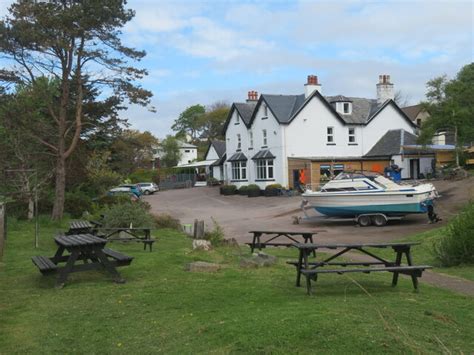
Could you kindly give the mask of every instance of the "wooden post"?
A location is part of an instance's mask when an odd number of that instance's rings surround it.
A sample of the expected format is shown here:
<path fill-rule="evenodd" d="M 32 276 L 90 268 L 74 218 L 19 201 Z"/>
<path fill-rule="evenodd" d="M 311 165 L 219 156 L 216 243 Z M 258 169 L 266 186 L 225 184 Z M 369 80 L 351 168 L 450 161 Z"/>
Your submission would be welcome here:
<path fill-rule="evenodd" d="M 193 237 L 195 239 L 202 239 L 204 235 L 204 221 L 198 221 L 196 218 L 194 222 Z"/>
<path fill-rule="evenodd" d="M 0 261 L 4 260 L 3 259 L 3 256 L 5 244 L 6 236 L 6 204 L 2 202 L 0 202 Z"/>

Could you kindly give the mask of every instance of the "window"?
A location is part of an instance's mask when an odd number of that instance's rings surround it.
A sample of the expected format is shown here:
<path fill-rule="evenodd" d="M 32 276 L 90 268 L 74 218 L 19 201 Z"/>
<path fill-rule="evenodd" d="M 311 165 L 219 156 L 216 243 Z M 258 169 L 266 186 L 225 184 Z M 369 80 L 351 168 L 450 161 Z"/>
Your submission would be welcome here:
<path fill-rule="evenodd" d="M 257 173 L 257 180 L 267 180 L 274 179 L 274 163 L 273 159 L 260 159 L 256 161 Z"/>
<path fill-rule="evenodd" d="M 336 176 L 340 173 L 344 171 L 344 165 L 342 164 L 334 164 L 333 167 L 333 175 Z"/>
<path fill-rule="evenodd" d="M 331 143 L 334 144 L 334 128 L 332 127 L 327 127 L 327 143 Z"/>
<path fill-rule="evenodd" d="M 190 153 L 190 150 L 188 149 L 184 151 L 186 152 L 184 153 Z"/>
<path fill-rule="evenodd" d="M 263 147 L 266 147 L 267 145 L 267 131 L 265 128 L 263 131 L 262 129 L 263 139 Z"/>
<path fill-rule="evenodd" d="M 348 128 L 348 142 L 351 143 L 356 143 L 355 130 L 355 128 L 351 127 L 353 128 Z"/>
<path fill-rule="evenodd" d="M 345 114 L 349 114 L 350 112 L 350 104 L 348 103 L 343 103 L 343 113 Z"/>
<path fill-rule="evenodd" d="M 253 149 L 253 132 L 249 132 L 249 149 Z"/>
<path fill-rule="evenodd" d="M 240 124 L 240 118 L 238 114 L 236 112 L 235 117 L 235 122 L 236 120 L 235 124 L 237 124 L 235 125 Z"/>
<path fill-rule="evenodd" d="M 329 165 L 320 165 L 320 180 L 324 181 L 325 180 L 329 180 L 331 175 L 331 166 Z"/>
<path fill-rule="evenodd" d="M 246 161 L 239 161 L 235 162 L 232 162 L 232 166 L 231 164 L 232 170 L 232 180 L 246 180 Z"/>
<path fill-rule="evenodd" d="M 268 116 L 268 108 L 264 103 L 263 107 L 264 111 L 264 115 L 266 119 Z"/>
<path fill-rule="evenodd" d="M 241 135 L 239 134 L 237 134 L 237 149 L 238 151 L 241 150 Z"/>
<path fill-rule="evenodd" d="M 421 119 L 417 119 L 416 121 L 418 126 L 421 127 L 422 121 Z"/>

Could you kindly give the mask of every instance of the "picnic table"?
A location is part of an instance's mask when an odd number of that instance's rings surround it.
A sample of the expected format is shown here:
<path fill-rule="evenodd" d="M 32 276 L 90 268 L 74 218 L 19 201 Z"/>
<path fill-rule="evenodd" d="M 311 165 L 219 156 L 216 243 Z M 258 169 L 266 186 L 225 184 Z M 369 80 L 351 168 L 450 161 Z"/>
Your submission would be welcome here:
<path fill-rule="evenodd" d="M 101 236 L 109 241 L 131 241 L 142 242 L 144 245 L 144 250 L 146 250 L 147 244 L 151 253 L 152 250 L 152 245 L 155 241 L 155 239 L 151 238 L 151 228 L 134 228 L 130 227 L 116 228 L 104 228 L 100 227 L 99 229 L 102 234 Z M 128 237 L 120 237 L 120 233 L 128 234 Z"/>
<path fill-rule="evenodd" d="M 66 233 L 67 235 L 88 234 L 94 234 L 94 230 L 95 226 L 91 223 L 89 221 L 79 220 L 74 220 L 76 221 L 71 221 L 69 225 L 69 229 Z"/>
<path fill-rule="evenodd" d="M 293 245 L 299 250 L 299 257 L 297 262 L 288 261 L 297 268 L 296 286 L 300 287 L 301 275 L 306 277 L 307 292 L 311 295 L 311 280 L 316 281 L 318 274 L 331 273 L 341 274 L 359 272 L 365 273 L 386 271 L 393 273 L 392 286 L 396 286 L 398 281 L 399 274 L 403 274 L 411 276 L 414 289 L 418 290 L 418 278 L 422 276 L 422 272 L 426 269 L 430 269 L 432 266 L 424 265 L 414 265 L 411 253 L 411 246 L 421 244 L 418 242 L 406 242 L 402 243 L 370 243 L 348 244 L 329 244 L 297 243 Z M 354 262 L 340 261 L 333 260 L 351 251 L 358 251 L 371 257 L 371 261 Z M 390 261 L 367 250 L 367 248 L 377 248 L 382 249 L 391 248 L 396 254 L 395 261 Z M 314 253 L 321 249 L 327 249 L 340 250 L 335 254 L 323 260 L 319 261 L 313 259 L 309 261 L 309 254 Z M 401 265 L 403 255 L 406 256 L 407 265 Z M 327 266 L 340 266 L 337 268 L 327 268 Z M 357 265 L 359 268 L 352 268 Z"/>
<path fill-rule="evenodd" d="M 314 235 L 322 231 L 314 231 L 310 232 L 306 231 L 281 231 L 261 230 L 256 231 L 250 231 L 253 235 L 252 242 L 246 243 L 245 244 L 249 245 L 252 253 L 257 248 L 260 250 L 269 246 L 282 246 L 289 247 L 295 244 L 301 242 L 294 238 L 299 236 L 303 238 L 305 243 L 313 243 L 313 235 Z M 263 235 L 267 235 L 271 236 L 269 239 L 262 241 L 261 238 Z M 282 242 L 276 242 L 275 239 L 282 239 L 283 237 L 287 239 Z"/>
<path fill-rule="evenodd" d="M 58 277 L 55 286 L 62 289 L 70 273 L 92 270 L 105 270 L 113 277 L 115 282 L 120 283 L 126 282 L 121 277 L 116 268 L 117 267 L 129 265 L 134 258 L 105 247 L 107 240 L 98 237 L 91 234 L 79 234 L 77 235 L 60 235 L 55 237 L 55 242 L 58 247 L 57 251 L 53 257 L 39 256 L 32 257 L 32 261 L 39 269 L 42 274 L 58 273 Z M 58 266 L 65 261 L 65 266 Z M 81 260 L 84 264 L 76 264 Z"/>

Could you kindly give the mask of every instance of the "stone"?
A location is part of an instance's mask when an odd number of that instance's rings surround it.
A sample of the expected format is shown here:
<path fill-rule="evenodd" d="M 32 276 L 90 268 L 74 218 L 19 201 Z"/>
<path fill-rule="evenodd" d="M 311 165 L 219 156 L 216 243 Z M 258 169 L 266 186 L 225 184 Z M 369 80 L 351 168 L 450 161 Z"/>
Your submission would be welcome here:
<path fill-rule="evenodd" d="M 220 270 L 221 266 L 218 264 L 200 261 L 196 261 L 198 262 L 193 262 L 186 265 L 185 267 L 185 271 L 196 272 L 215 272 L 219 270 Z"/>
<path fill-rule="evenodd" d="M 193 250 L 201 250 L 208 251 L 212 249 L 212 247 L 211 242 L 206 240 L 200 239 L 195 239 L 192 244 L 193 248 Z"/>
<path fill-rule="evenodd" d="M 257 252 L 259 253 L 253 253 L 251 257 L 241 259 L 240 263 L 240 267 L 245 268 L 252 268 L 265 267 L 273 265 L 277 262 L 277 258 L 274 256 L 266 254 L 262 252 Z"/>
<path fill-rule="evenodd" d="M 222 241 L 222 245 L 225 246 L 234 247 L 238 247 L 239 245 L 235 238 L 230 238 L 228 239 L 223 239 Z"/>

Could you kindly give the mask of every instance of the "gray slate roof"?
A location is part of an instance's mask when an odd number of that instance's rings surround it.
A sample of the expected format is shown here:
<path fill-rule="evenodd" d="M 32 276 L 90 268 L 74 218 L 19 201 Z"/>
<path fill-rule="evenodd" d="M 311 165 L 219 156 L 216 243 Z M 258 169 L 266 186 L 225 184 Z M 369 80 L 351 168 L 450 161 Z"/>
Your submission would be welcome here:
<path fill-rule="evenodd" d="M 297 95 L 276 95 L 262 94 L 263 98 L 272 112 L 276 117 L 279 123 L 288 123 L 292 117 L 298 110 L 303 104 L 305 100 L 305 94 Z"/>
<path fill-rule="evenodd" d="M 246 156 L 241 152 L 236 152 L 238 153 L 233 154 L 227 161 L 231 162 L 240 161 L 246 161 L 248 160 Z"/>
<path fill-rule="evenodd" d="M 234 103 L 235 106 L 245 124 L 248 125 L 250 122 L 256 103 L 251 102 L 253 103 Z"/>
<path fill-rule="evenodd" d="M 219 157 L 220 158 L 225 154 L 226 150 L 226 145 L 224 141 L 214 140 L 211 143 L 211 144 L 214 148 L 215 149 L 217 154 Z"/>
<path fill-rule="evenodd" d="M 365 156 L 368 157 L 379 156 L 377 157 L 397 155 L 402 153 L 401 145 L 415 145 L 417 140 L 416 136 L 404 130 L 401 129 L 397 130 L 390 130 L 383 135 L 378 141 Z M 403 153 L 408 154 L 411 152 L 405 151 Z"/>
<path fill-rule="evenodd" d="M 352 102 L 352 113 L 349 115 L 343 114 L 339 114 L 343 121 L 348 124 L 365 124 L 377 111 L 381 106 L 377 104 L 377 100 L 373 99 L 360 98 L 352 97 L 345 97 L 341 95 L 336 96 L 326 96 L 325 99 L 329 102 L 334 102 L 341 101 Z"/>
<path fill-rule="evenodd" d="M 271 150 L 261 150 L 252 157 L 252 160 L 263 159 L 273 159 L 276 157 L 269 151 Z"/>

